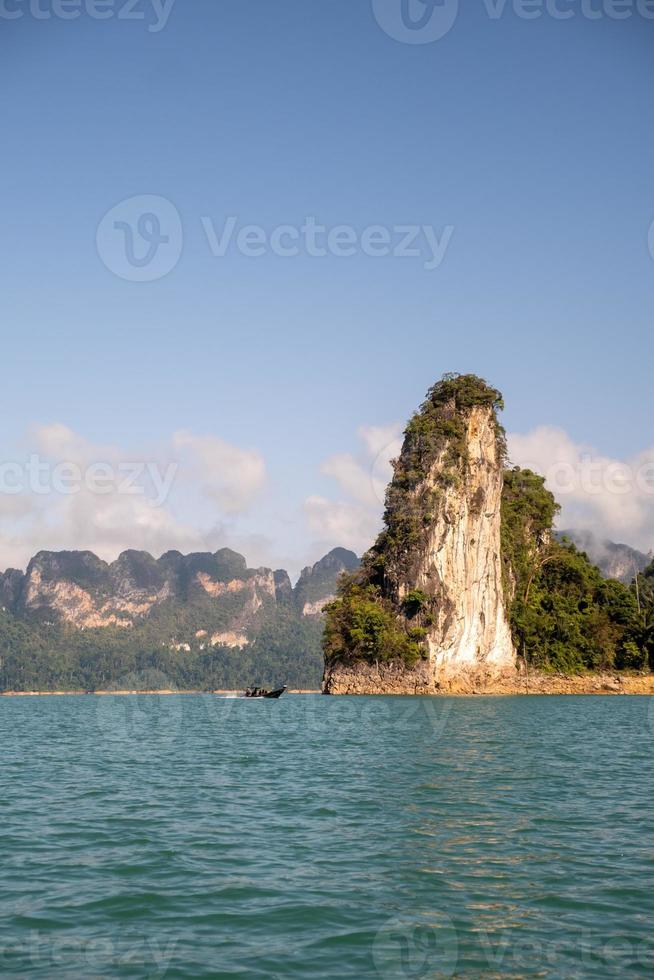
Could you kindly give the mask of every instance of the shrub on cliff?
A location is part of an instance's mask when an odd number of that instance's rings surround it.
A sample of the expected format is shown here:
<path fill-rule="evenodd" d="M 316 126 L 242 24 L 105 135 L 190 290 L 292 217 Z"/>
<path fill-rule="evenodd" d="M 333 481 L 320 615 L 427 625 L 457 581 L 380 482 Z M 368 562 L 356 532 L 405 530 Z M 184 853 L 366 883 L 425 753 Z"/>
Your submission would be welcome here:
<path fill-rule="evenodd" d="M 345 579 L 340 586 L 338 598 L 328 606 L 323 645 L 326 663 L 345 663 L 349 661 L 364 660 L 371 663 L 378 662 L 401 661 L 410 667 L 427 654 L 422 642 L 423 634 L 420 628 L 405 629 L 395 614 L 391 604 L 382 598 L 375 587 L 358 581 L 356 575 Z"/>
<path fill-rule="evenodd" d="M 489 407 L 493 409 L 500 458 L 505 458 L 505 435 L 495 413 L 504 406 L 501 393 L 474 375 L 447 374 L 428 391 L 426 399 L 407 424 L 400 458 L 394 462 L 394 475 L 385 495 L 384 529 L 364 560 L 370 581 L 380 585 L 384 591 L 396 591 L 398 582 L 408 574 L 412 563 L 419 554 L 422 543 L 435 515 L 441 492 L 460 482 L 466 459 L 466 418 L 474 407 Z"/>

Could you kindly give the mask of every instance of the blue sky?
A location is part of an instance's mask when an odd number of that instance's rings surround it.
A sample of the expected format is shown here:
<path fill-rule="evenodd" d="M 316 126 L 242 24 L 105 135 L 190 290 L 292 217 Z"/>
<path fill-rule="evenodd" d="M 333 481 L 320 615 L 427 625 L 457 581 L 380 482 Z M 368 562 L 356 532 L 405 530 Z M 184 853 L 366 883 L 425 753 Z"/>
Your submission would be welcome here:
<path fill-rule="evenodd" d="M 647 241 L 654 214 L 653 86 L 654 8 L 642 6 L 620 21 L 607 0 L 585 0 L 600 16 L 590 20 L 579 3 L 558 0 L 574 17 L 525 19 L 512 4 L 466 3 L 446 35 L 430 43 L 404 44 L 382 29 L 397 22 L 400 0 L 175 1 L 163 26 L 150 0 L 139 0 L 130 13 L 123 0 L 107 0 L 103 21 L 81 0 L 74 20 L 57 17 L 56 0 L 5 0 L 0 15 L 3 72 L 2 293 L 2 375 L 1 458 L 12 461 L 36 451 L 55 458 L 178 460 L 181 471 L 162 518 L 86 498 L 0 500 L 0 566 L 19 562 L 38 547 L 92 547 L 109 557 L 120 545 L 200 547 L 232 542 L 255 560 L 299 566 L 333 543 L 361 546 L 377 520 L 373 493 L 352 486 L 353 472 L 367 480 L 381 437 L 359 427 L 379 427 L 390 437 L 444 370 L 475 371 L 504 390 L 508 431 L 523 434 L 519 450 L 538 460 L 544 432 L 550 462 L 555 431 L 564 454 L 586 447 L 600 459 L 633 461 L 651 450 L 654 263 Z M 102 220 L 115 205 L 147 195 L 167 200 L 181 221 L 176 264 L 166 276 L 145 283 L 122 278 L 110 266 Z M 345 225 L 358 236 L 354 255 L 247 256 L 233 246 L 216 258 L 206 237 L 207 221 L 220 233 L 228 216 L 269 233 L 283 224 L 299 230 L 309 215 L 328 228 Z M 427 258 L 362 255 L 359 237 L 373 225 L 388 230 L 414 225 L 452 234 L 438 268 L 425 269 Z M 623 501 L 591 507 L 587 520 L 647 549 L 654 545 L 653 501 L 641 496 L 628 515 Z M 234 495 L 244 466 L 243 507 L 225 506 L 224 480 Z M 48 437 L 66 430 L 65 449 Z M 422 0 L 411 0 L 416 15 L 426 11 Z"/>

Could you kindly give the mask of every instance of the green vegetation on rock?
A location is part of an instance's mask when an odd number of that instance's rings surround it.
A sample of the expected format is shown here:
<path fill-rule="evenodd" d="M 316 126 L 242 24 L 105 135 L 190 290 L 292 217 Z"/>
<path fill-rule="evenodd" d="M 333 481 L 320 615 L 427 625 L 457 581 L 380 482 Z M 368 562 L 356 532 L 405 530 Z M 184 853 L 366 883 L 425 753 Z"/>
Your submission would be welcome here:
<path fill-rule="evenodd" d="M 398 618 L 392 603 L 382 597 L 378 588 L 373 585 L 358 581 L 359 576 L 355 574 L 346 578 L 340 585 L 338 598 L 326 608 L 327 616 L 323 641 L 323 649 L 327 663 L 363 660 L 370 662 L 401 661 L 411 667 L 427 653 L 422 643 L 423 634 L 419 627 L 405 629 Z"/>
<path fill-rule="evenodd" d="M 604 579 L 599 570 L 571 542 L 555 540 L 552 526 L 558 507 L 553 496 L 545 487 L 543 478 L 530 471 L 516 468 L 505 473 L 502 509 L 502 548 L 504 567 L 504 582 L 511 627 L 517 651 L 529 664 L 541 669 L 574 672 L 585 670 L 640 668 L 647 665 L 642 625 L 634 590 L 616 581 Z"/>
<path fill-rule="evenodd" d="M 476 376 L 448 374 L 428 391 L 425 401 L 411 419 L 405 430 L 401 456 L 394 464 L 394 477 L 387 490 L 384 515 L 384 529 L 376 542 L 364 558 L 370 580 L 381 586 L 385 592 L 396 590 L 399 581 L 410 573 L 411 567 L 420 554 L 422 543 L 433 519 L 441 491 L 458 483 L 466 460 L 466 413 L 475 407 L 489 407 L 493 408 L 500 458 L 505 456 L 505 435 L 495 413 L 504 406 L 501 393 Z M 434 487 L 428 479 L 431 474 L 436 478 Z"/>

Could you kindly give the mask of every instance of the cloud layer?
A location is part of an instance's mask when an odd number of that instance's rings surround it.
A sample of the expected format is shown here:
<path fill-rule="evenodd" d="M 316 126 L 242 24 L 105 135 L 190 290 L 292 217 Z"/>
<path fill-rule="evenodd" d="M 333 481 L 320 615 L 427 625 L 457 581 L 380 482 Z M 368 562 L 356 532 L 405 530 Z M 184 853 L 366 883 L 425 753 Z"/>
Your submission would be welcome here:
<path fill-rule="evenodd" d="M 269 550 L 267 540 L 261 535 L 250 536 L 239 527 L 238 518 L 247 512 L 265 485 L 266 473 L 263 457 L 255 450 L 238 447 L 218 437 L 182 432 L 173 434 L 165 447 L 135 452 L 117 446 L 94 444 L 63 424 L 57 423 L 34 427 L 28 435 L 29 452 L 0 462 L 0 567 L 23 567 L 37 550 L 88 549 L 110 561 L 126 548 L 143 549 L 157 555 L 172 548 L 184 551 L 215 549 L 237 540 L 241 544 L 251 541 L 254 561 L 258 552 Z"/>
<path fill-rule="evenodd" d="M 334 494 L 308 496 L 290 524 L 284 515 L 295 507 L 290 494 L 283 495 L 289 511 L 272 506 L 265 461 L 259 450 L 237 446 L 216 435 L 180 431 L 172 434 L 164 445 L 134 452 L 120 446 L 95 443 L 58 422 L 32 428 L 26 440 L 27 451 L 0 461 L 0 568 L 23 567 L 36 550 L 90 549 L 109 561 L 126 548 L 144 549 L 156 555 L 173 548 L 186 552 L 230 546 L 246 554 L 250 564 L 300 566 L 290 550 L 314 560 L 330 548 L 343 545 L 361 554 L 372 544 L 381 526 L 385 489 L 392 475 L 391 462 L 401 450 L 401 425 L 363 426 L 357 431 L 359 450 L 330 456 L 323 462 L 320 472 L 332 482 Z M 654 447 L 623 461 L 600 454 L 593 446 L 575 442 L 564 430 L 543 425 L 527 433 L 508 435 L 511 462 L 542 473 L 562 508 L 558 526 L 592 531 L 599 538 L 624 542 L 646 552 L 654 546 Z"/>
<path fill-rule="evenodd" d="M 508 436 L 509 453 L 512 464 L 528 467 L 545 476 L 547 485 L 561 506 L 558 527 L 593 531 L 598 538 L 622 542 L 647 552 L 654 546 L 654 448 L 644 450 L 632 458 L 622 460 L 601 454 L 591 445 L 577 443 L 561 428 L 542 426 L 524 434 L 514 433 Z M 339 544 L 361 552 L 371 545 L 380 527 L 385 487 L 393 474 L 390 460 L 397 457 L 401 448 L 401 425 L 396 424 L 385 427 L 363 427 L 358 430 L 361 448 L 358 454 L 338 454 L 324 461 L 321 472 L 334 480 L 338 490 L 334 498 L 312 496 L 305 501 L 305 509 L 310 529 L 325 544 Z"/>
<path fill-rule="evenodd" d="M 631 458 L 619 459 L 600 454 L 592 445 L 577 443 L 561 428 L 541 426 L 525 434 L 511 434 L 508 439 L 510 458 L 514 464 L 533 469 L 546 477 L 546 483 L 561 506 L 558 527 L 591 530 L 600 538 L 626 543 L 647 553 L 654 544 L 654 447 L 642 451 Z"/>
<path fill-rule="evenodd" d="M 332 456 L 324 461 L 320 471 L 335 481 L 339 490 L 339 499 L 330 499 L 320 496 L 311 496 L 305 502 L 305 512 L 310 530 L 317 540 L 317 545 L 325 549 L 341 545 L 361 554 L 371 546 L 380 528 L 386 487 L 392 476 L 391 460 L 397 457 L 401 448 L 401 425 L 395 423 L 385 427 L 361 426 L 357 433 L 361 446 L 357 455 L 347 453 Z"/>

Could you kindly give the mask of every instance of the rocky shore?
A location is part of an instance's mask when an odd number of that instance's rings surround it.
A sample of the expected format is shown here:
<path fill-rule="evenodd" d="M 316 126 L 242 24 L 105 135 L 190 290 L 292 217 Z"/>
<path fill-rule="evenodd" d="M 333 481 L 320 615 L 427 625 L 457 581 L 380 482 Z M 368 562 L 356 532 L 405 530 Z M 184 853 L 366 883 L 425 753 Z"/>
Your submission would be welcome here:
<path fill-rule="evenodd" d="M 325 675 L 323 693 L 333 695 L 513 695 L 595 695 L 618 694 L 654 695 L 654 675 L 646 675 L 609 672 L 572 675 L 521 670 L 498 672 L 478 670 L 473 674 L 462 674 L 436 683 L 427 664 L 421 664 L 411 670 L 396 664 L 372 665 L 359 663 L 353 668 L 335 667 Z"/>

